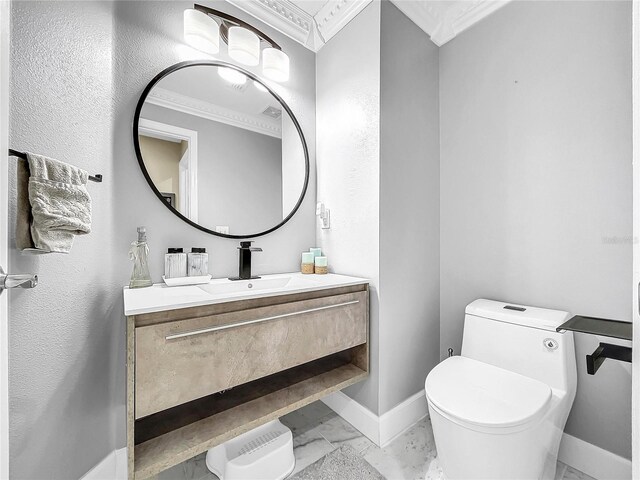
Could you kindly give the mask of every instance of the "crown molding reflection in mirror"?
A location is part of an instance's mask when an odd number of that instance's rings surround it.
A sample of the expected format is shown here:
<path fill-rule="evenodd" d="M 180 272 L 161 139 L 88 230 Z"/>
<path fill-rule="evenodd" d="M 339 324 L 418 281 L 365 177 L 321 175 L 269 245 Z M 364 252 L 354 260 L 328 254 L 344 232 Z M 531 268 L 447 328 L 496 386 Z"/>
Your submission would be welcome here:
<path fill-rule="evenodd" d="M 282 134 L 282 130 L 281 125 L 274 121 L 270 122 L 256 116 L 245 114 L 229 109 L 198 99 L 177 93 L 157 86 L 147 97 L 147 101 L 152 104 L 180 112 L 223 123 L 277 138 L 281 138 Z"/>

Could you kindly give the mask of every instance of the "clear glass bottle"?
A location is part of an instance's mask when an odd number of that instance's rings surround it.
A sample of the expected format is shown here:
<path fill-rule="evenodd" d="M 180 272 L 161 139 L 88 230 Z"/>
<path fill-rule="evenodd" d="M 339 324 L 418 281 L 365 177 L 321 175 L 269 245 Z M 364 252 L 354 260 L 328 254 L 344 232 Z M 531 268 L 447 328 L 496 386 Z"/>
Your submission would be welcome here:
<path fill-rule="evenodd" d="M 138 237 L 138 241 L 132 242 L 129 254 L 130 259 L 134 262 L 133 270 L 129 286 L 131 288 L 138 288 L 147 287 L 152 285 L 148 264 L 148 258 L 149 250 L 146 237 L 146 227 L 137 227 Z"/>

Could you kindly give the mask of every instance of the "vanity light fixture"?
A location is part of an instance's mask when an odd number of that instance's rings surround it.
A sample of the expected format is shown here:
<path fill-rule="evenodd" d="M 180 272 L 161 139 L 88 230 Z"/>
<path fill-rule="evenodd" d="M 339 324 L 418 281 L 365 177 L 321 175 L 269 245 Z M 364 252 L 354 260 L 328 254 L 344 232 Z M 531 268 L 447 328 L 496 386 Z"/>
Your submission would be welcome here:
<path fill-rule="evenodd" d="M 228 52 L 231 58 L 245 65 L 254 66 L 259 64 L 260 58 L 260 39 L 256 34 L 240 26 L 231 26 L 228 31 Z"/>
<path fill-rule="evenodd" d="M 223 67 L 218 67 L 218 72 L 221 77 L 232 84 L 237 85 L 244 85 L 247 79 L 246 75 L 238 71 L 231 68 Z"/>
<path fill-rule="evenodd" d="M 265 34 L 242 20 L 222 12 L 201 5 L 195 4 L 193 9 L 184 10 L 184 29 L 185 41 L 195 48 L 209 54 L 219 53 L 219 44 L 220 38 L 227 44 L 229 57 L 244 65 L 255 66 L 259 65 L 262 54 L 262 71 L 265 77 L 278 82 L 284 82 L 289 79 L 290 67 L 289 57 L 282 51 L 281 47 Z"/>
<path fill-rule="evenodd" d="M 270 47 L 263 50 L 263 72 L 266 77 L 278 82 L 283 82 L 288 80 L 289 76 L 289 58 L 285 53 L 278 49 Z"/>
<path fill-rule="evenodd" d="M 199 50 L 209 54 L 215 54 L 219 52 L 219 25 L 215 20 L 203 12 L 193 9 L 186 9 L 184 12 L 184 38 L 187 44 Z"/>

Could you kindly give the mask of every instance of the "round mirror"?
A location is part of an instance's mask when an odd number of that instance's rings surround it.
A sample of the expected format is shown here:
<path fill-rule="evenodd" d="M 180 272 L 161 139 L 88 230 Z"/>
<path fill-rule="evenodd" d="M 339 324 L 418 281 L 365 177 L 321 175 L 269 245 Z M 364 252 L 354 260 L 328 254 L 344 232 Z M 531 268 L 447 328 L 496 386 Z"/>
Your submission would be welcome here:
<path fill-rule="evenodd" d="M 136 109 L 133 129 L 134 145 L 140 166 L 151 188 L 167 208 L 194 227 L 212 234 L 230 238 L 244 238 L 260 236 L 277 229 L 289 220 L 300 206 L 307 188 L 309 173 L 308 150 L 300 125 L 286 103 L 253 74 L 234 65 L 211 61 L 181 62 L 168 68 L 154 78 L 143 92 Z"/>

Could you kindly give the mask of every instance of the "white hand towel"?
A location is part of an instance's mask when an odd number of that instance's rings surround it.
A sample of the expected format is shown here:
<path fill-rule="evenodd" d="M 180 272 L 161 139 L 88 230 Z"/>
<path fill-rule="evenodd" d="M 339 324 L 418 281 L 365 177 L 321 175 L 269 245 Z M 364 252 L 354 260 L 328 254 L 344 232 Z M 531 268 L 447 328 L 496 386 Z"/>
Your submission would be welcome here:
<path fill-rule="evenodd" d="M 29 197 L 29 169 L 27 160 L 22 158 L 17 158 L 17 191 L 16 214 L 15 236 L 16 238 L 16 248 L 22 252 L 29 253 L 38 253 L 34 246 L 31 233 L 32 213 Z"/>
<path fill-rule="evenodd" d="M 73 243 L 74 236 L 91 233 L 91 199 L 85 185 L 88 179 L 88 172 L 68 164 L 36 154 L 27 153 L 30 171 L 29 188 L 29 198 L 31 205 L 33 219 L 31 227 L 32 238 L 36 249 L 45 252 L 69 253 Z"/>

